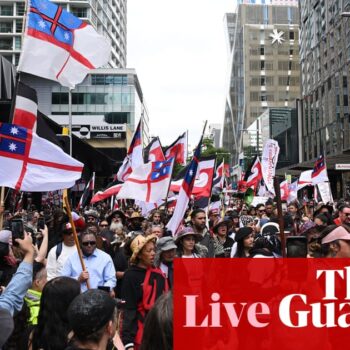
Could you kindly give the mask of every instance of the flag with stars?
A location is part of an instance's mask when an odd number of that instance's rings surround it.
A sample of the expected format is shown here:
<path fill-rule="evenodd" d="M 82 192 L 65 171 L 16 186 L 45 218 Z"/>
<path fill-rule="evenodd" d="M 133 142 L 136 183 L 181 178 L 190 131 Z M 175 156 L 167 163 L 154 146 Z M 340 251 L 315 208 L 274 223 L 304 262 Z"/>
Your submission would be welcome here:
<path fill-rule="evenodd" d="M 76 181 L 81 177 L 81 173 L 83 169 L 83 164 L 66 154 L 61 148 L 38 136 L 30 130 L 13 124 L 0 123 L 0 186 L 6 186 L 17 190 L 33 192 L 50 191 L 72 187 Z"/>
<path fill-rule="evenodd" d="M 328 182 L 329 180 L 328 176 L 326 163 L 324 155 L 322 154 L 316 161 L 314 165 L 314 167 L 311 174 L 312 184 L 315 185 L 321 183 Z"/>
<path fill-rule="evenodd" d="M 184 178 L 179 194 L 176 206 L 173 215 L 169 221 L 166 228 L 172 232 L 173 236 L 177 234 L 178 229 L 184 217 L 191 196 L 195 181 L 201 152 L 202 137 L 194 153 L 194 155 L 189 165 Z"/>
<path fill-rule="evenodd" d="M 96 32 L 94 28 L 77 17 L 68 12 L 61 7 L 47 0 L 30 0 L 27 13 L 27 17 L 24 41 L 19 63 L 18 70 L 59 82 L 61 85 L 73 88 L 82 81 L 90 70 L 106 65 L 110 57 L 111 47 L 106 38 Z"/>
<path fill-rule="evenodd" d="M 143 164 L 132 170 L 132 172 L 122 186 L 117 196 L 118 199 L 133 199 L 148 203 L 156 203 L 159 201 L 166 199 L 168 193 L 174 162 L 174 157 L 168 160 L 151 162 Z"/>

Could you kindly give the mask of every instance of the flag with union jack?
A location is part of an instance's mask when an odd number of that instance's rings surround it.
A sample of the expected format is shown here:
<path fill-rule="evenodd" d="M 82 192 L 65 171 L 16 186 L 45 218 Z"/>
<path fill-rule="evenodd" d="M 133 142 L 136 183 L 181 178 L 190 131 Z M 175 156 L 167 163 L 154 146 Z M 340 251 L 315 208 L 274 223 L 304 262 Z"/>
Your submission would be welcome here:
<path fill-rule="evenodd" d="M 108 63 L 111 51 L 111 47 L 106 38 L 96 32 L 94 28 L 77 17 L 68 12 L 61 7 L 47 0 L 30 0 L 28 8 L 25 34 L 22 51 L 18 67 L 18 70 L 59 82 L 61 85 L 73 88 L 82 81 L 90 70 L 103 66 Z"/>
<path fill-rule="evenodd" d="M 201 151 L 202 137 L 196 149 L 193 157 L 187 169 L 184 179 L 182 183 L 177 202 L 172 218 L 169 221 L 167 225 L 167 229 L 171 231 L 173 235 L 176 235 L 182 221 L 188 205 L 192 192 L 195 182 Z"/>
<path fill-rule="evenodd" d="M 168 193 L 174 162 L 174 158 L 164 161 L 148 162 L 150 163 L 143 164 L 134 169 L 122 186 L 117 196 L 118 199 L 133 199 L 148 203 L 157 203 L 158 201 L 166 199 Z"/>
<path fill-rule="evenodd" d="M 17 190 L 33 192 L 52 191 L 65 188 L 69 188 L 73 186 L 76 180 L 80 179 L 83 168 L 83 164 L 66 154 L 62 149 L 37 135 L 30 130 L 13 124 L 1 123 L 0 126 L 0 186 L 6 186 Z"/>
<path fill-rule="evenodd" d="M 326 164 L 325 158 L 323 154 L 315 161 L 314 167 L 311 174 L 312 183 L 313 185 L 321 183 L 328 182 L 329 181 Z"/>

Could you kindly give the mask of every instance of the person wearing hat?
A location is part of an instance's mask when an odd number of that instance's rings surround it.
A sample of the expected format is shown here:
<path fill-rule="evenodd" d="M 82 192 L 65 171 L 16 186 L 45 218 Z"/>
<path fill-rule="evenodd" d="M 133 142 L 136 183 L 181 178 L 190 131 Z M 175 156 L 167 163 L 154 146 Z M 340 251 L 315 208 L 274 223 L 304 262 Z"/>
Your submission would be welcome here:
<path fill-rule="evenodd" d="M 206 247 L 198 243 L 201 238 L 201 234 L 196 232 L 192 227 L 186 227 L 178 233 L 176 237 L 175 242 L 177 246 L 177 256 L 184 258 L 199 258 L 206 257 L 208 252 Z"/>
<path fill-rule="evenodd" d="M 160 238 L 157 242 L 156 248 L 157 248 L 155 260 L 155 266 L 160 268 L 168 280 L 169 288 L 172 288 L 173 284 L 173 262 L 176 255 L 176 251 L 177 247 L 174 241 L 173 237 L 168 236 Z"/>
<path fill-rule="evenodd" d="M 117 316 L 116 303 L 107 293 L 101 290 L 91 289 L 75 297 L 69 307 L 67 313 L 68 322 L 74 334 L 66 350 L 93 349 L 107 349 L 110 342 L 113 338 L 116 332 Z"/>
<path fill-rule="evenodd" d="M 322 232 L 321 245 L 321 249 L 323 257 L 332 258 L 350 258 L 350 233 L 342 226 L 333 225 L 328 227 Z"/>
<path fill-rule="evenodd" d="M 70 223 L 63 223 L 61 229 L 62 241 L 50 249 L 47 260 L 47 279 L 48 281 L 56 277 L 60 276 L 64 266 L 69 256 L 76 252 L 77 250 L 74 239 L 72 228 Z"/>
<path fill-rule="evenodd" d="M 135 211 L 131 215 L 128 219 L 129 224 L 128 226 L 129 230 L 134 232 L 136 234 L 143 234 L 142 226 L 142 222 L 146 219 L 139 213 Z"/>
<path fill-rule="evenodd" d="M 229 222 L 226 220 L 222 220 L 222 219 L 217 221 L 213 228 L 213 231 L 215 235 L 215 242 L 218 247 L 217 248 L 216 246 L 216 251 L 218 251 L 220 246 L 220 254 L 216 253 L 215 257 L 226 257 L 226 258 L 230 257 L 232 248 L 234 244 L 234 240 L 230 237 L 228 235 L 229 226 Z"/>
<path fill-rule="evenodd" d="M 90 224 L 94 223 L 94 224 L 98 222 L 99 215 L 97 211 L 93 210 L 89 210 L 84 213 L 84 214 L 87 223 Z"/>
<path fill-rule="evenodd" d="M 124 306 L 121 337 L 123 343 L 126 349 L 139 349 L 141 343 L 145 318 L 157 299 L 164 293 L 168 291 L 168 285 L 166 277 L 160 269 L 154 267 L 155 251 L 155 247 L 156 235 L 150 235 L 146 237 L 142 235 L 137 235 L 125 245 L 125 250 L 130 257 L 130 267 L 125 273 L 123 279 L 122 294 L 122 298 L 125 302 Z"/>
<path fill-rule="evenodd" d="M 246 226 L 248 227 L 243 227 L 239 229 L 237 233 L 236 232 L 235 240 L 237 243 L 237 248 L 236 252 L 234 256 L 235 258 L 239 258 L 248 257 L 250 249 L 253 248 L 254 242 L 254 231 L 252 227 Z"/>
<path fill-rule="evenodd" d="M 126 217 L 124 213 L 123 212 L 119 210 L 115 210 L 107 217 L 107 221 L 109 224 L 110 225 L 113 223 L 120 223 L 123 225 L 125 225 L 126 221 Z"/>

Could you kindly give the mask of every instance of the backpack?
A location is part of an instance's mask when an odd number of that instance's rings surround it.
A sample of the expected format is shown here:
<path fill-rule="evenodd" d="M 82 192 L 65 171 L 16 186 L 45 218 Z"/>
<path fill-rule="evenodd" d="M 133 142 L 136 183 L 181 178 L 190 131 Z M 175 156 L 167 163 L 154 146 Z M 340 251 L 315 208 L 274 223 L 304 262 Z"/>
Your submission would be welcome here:
<path fill-rule="evenodd" d="M 63 247 L 63 243 L 61 242 L 59 242 L 56 247 L 56 260 L 58 260 L 58 258 L 62 252 Z"/>

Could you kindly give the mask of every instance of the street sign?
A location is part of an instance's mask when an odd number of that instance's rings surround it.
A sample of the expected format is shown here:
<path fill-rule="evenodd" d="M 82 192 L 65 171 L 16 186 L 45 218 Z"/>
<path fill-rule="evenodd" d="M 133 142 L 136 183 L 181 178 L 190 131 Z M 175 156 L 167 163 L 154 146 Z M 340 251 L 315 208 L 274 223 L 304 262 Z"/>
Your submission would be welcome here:
<path fill-rule="evenodd" d="M 350 164 L 335 164 L 335 170 L 350 170 Z"/>

